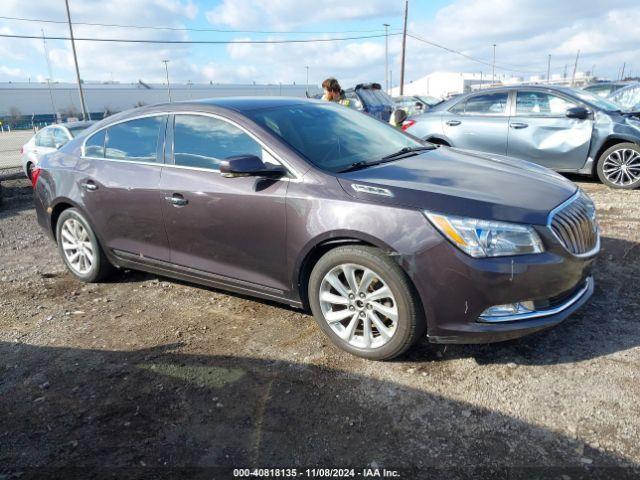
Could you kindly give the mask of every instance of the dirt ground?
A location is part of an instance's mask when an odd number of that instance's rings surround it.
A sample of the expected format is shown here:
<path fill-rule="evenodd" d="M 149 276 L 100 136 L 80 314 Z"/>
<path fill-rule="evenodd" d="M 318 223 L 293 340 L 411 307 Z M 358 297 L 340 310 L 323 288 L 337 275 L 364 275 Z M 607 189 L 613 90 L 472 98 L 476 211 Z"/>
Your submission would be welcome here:
<path fill-rule="evenodd" d="M 470 346 L 436 346 L 424 341 L 398 361 L 382 363 L 357 359 L 332 347 L 308 314 L 281 306 L 137 272 L 122 272 L 108 283 L 83 285 L 67 274 L 54 245 L 37 227 L 28 181 L 6 182 L 4 205 L 0 207 L 0 478 L 140 477 L 167 478 L 231 478 L 233 467 L 356 467 L 356 477 L 363 467 L 400 469 L 401 478 L 422 478 L 427 466 L 435 476 L 483 476 L 518 478 L 632 478 L 640 469 L 640 192 L 614 191 L 594 182 L 577 179 L 597 204 L 603 235 L 602 251 L 595 267 L 596 293 L 587 306 L 554 329 L 516 341 L 499 344 Z"/>

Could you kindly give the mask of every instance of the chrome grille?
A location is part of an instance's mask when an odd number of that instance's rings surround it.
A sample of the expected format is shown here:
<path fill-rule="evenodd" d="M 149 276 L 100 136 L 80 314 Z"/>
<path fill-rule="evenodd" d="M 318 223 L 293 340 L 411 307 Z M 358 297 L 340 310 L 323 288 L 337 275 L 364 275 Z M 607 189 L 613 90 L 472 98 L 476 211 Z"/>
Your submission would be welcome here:
<path fill-rule="evenodd" d="M 581 191 L 568 202 L 560 207 L 552 214 L 549 226 L 555 235 L 566 249 L 571 253 L 575 255 L 580 255 L 589 253 L 596 249 L 598 244 L 598 228 L 596 218 L 596 210 L 594 205 L 590 198 Z"/>

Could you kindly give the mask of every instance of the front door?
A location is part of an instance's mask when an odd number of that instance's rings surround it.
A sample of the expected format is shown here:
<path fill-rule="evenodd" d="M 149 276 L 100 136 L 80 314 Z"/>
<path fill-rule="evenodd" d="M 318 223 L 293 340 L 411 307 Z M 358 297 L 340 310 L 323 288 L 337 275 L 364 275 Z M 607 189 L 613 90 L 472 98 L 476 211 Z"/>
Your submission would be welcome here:
<path fill-rule="evenodd" d="M 231 156 L 251 154 L 259 156 L 266 162 L 276 162 L 257 141 L 240 128 L 218 117 L 194 114 L 176 114 L 173 118 L 173 165 L 165 167 L 160 184 L 165 198 L 164 207 L 165 224 L 171 248 L 171 262 L 180 266 L 215 275 L 219 281 L 242 285 L 251 290 L 253 286 L 270 287 L 282 291 L 288 290 L 285 252 L 286 244 L 285 204 L 288 179 L 268 179 L 256 177 L 225 178 L 219 174 L 220 160 Z"/>
<path fill-rule="evenodd" d="M 509 121 L 508 155 L 517 158 L 527 160 L 557 170 L 569 169 L 573 170 L 581 168 L 586 162 L 591 141 L 593 126 L 593 119 L 578 119 L 565 117 L 567 109 L 579 106 L 567 98 L 549 92 L 532 90 L 519 90 L 517 94 L 514 114 Z"/>
<path fill-rule="evenodd" d="M 445 136 L 450 139 L 453 147 L 496 154 L 505 155 L 507 151 L 508 123 L 507 108 L 508 92 L 482 93 L 469 97 L 453 106 L 449 111 L 442 115 L 442 125 Z"/>
<path fill-rule="evenodd" d="M 130 120 L 115 124 L 90 136 L 85 143 L 84 155 L 77 166 L 79 191 L 95 230 L 99 232 L 104 247 L 118 254 L 169 261 L 170 253 L 162 215 L 163 198 L 159 187 L 163 162 L 163 142 L 167 115 L 161 115 Z"/>

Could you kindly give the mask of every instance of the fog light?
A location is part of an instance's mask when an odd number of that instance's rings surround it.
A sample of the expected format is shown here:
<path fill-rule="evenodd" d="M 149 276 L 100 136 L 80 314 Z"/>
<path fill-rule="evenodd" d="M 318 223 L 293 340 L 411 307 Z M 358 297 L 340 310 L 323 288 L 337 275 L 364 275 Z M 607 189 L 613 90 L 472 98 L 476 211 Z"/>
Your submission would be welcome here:
<path fill-rule="evenodd" d="M 480 316 L 485 318 L 490 317 L 498 317 L 518 314 L 525 313 L 529 313 L 535 310 L 534 303 L 533 301 L 525 301 L 521 302 L 499 305 L 493 306 L 485 310 Z"/>

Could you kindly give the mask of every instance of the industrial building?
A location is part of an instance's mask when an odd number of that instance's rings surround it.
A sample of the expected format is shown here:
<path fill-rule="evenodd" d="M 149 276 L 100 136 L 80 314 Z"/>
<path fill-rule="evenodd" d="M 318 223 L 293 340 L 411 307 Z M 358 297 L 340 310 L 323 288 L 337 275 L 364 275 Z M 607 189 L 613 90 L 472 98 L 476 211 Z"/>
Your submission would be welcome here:
<path fill-rule="evenodd" d="M 84 95 L 88 110 L 93 118 L 102 118 L 106 115 L 139 106 L 158 103 L 169 102 L 169 92 L 173 101 L 234 96 L 285 96 L 304 97 L 322 92 L 316 85 L 254 84 L 170 84 L 170 93 L 166 84 L 150 84 L 140 81 L 138 83 L 126 84 L 113 82 L 103 83 L 83 83 Z M 0 83 L 0 119 L 5 125 L 31 123 L 36 125 L 73 117 L 80 117 L 82 112 L 77 85 L 73 83 L 17 82 Z"/>

